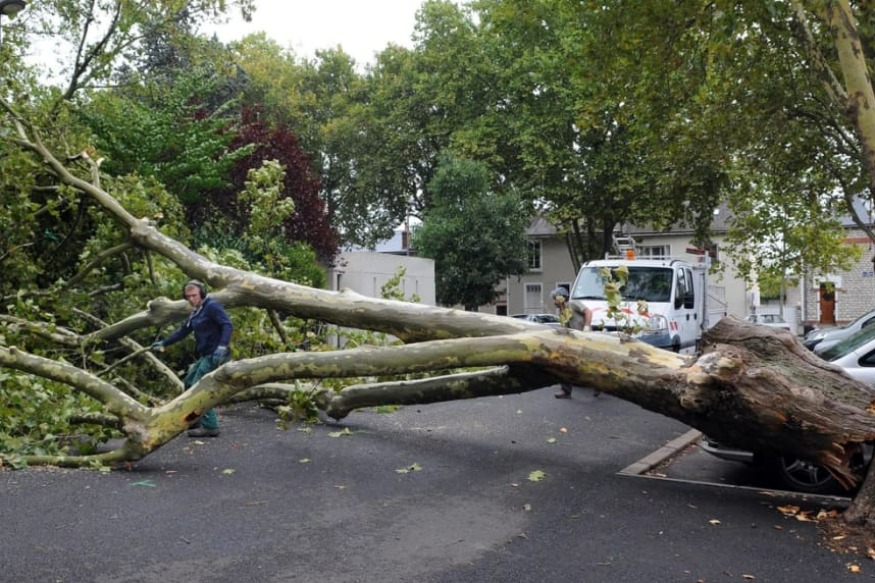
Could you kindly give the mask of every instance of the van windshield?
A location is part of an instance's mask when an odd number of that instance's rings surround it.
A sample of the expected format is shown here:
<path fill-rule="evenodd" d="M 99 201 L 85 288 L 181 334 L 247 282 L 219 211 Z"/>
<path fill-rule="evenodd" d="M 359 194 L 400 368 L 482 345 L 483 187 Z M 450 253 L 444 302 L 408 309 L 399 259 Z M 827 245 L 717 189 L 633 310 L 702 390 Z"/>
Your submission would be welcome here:
<path fill-rule="evenodd" d="M 670 302 L 673 272 L 672 268 L 658 267 L 629 266 L 629 277 L 627 283 L 620 289 L 624 300 L 631 301 L 641 300 L 654 303 Z M 601 267 L 591 266 L 582 269 L 572 292 L 572 299 L 606 299 L 604 291 L 605 282 L 600 273 Z"/>

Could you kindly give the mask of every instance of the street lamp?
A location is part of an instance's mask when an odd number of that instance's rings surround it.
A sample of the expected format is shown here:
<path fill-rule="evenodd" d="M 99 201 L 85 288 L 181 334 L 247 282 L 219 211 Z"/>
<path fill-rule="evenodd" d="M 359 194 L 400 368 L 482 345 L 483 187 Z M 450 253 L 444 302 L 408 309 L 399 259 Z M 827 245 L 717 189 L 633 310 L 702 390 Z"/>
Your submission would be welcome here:
<path fill-rule="evenodd" d="M 2 21 L 2 16 L 6 16 L 12 18 L 27 6 L 26 0 L 0 0 L 0 21 Z M 2 22 L 0 22 L 0 34 L 2 34 Z M 0 39 L 0 44 L 2 44 L 2 39 Z"/>

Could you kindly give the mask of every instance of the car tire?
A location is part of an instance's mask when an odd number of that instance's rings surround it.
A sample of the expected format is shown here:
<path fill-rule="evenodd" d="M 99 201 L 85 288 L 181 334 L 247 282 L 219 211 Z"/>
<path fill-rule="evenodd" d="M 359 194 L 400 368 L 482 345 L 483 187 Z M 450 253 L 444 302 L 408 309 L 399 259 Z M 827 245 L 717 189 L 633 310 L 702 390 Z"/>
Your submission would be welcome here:
<path fill-rule="evenodd" d="M 814 494 L 830 494 L 841 493 L 843 490 L 839 484 L 827 470 L 821 466 L 801 459 L 782 456 L 773 456 L 767 461 L 769 469 L 772 474 L 782 486 L 793 491 Z"/>

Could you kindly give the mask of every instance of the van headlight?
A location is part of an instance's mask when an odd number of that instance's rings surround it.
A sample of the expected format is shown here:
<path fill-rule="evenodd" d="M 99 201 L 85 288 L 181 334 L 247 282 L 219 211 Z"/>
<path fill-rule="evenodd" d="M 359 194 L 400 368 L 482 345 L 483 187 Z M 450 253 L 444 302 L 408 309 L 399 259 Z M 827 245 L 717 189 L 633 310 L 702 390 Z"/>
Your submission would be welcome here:
<path fill-rule="evenodd" d="M 643 332 L 644 334 L 657 335 L 668 334 L 669 332 L 667 319 L 661 315 L 651 315 L 647 321 L 647 327 Z"/>

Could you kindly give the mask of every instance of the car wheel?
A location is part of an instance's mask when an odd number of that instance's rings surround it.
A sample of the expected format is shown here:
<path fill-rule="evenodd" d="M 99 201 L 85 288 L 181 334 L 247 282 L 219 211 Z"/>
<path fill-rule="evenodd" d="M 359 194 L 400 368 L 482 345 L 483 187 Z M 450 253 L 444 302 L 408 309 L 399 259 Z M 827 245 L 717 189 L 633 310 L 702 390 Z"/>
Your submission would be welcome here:
<path fill-rule="evenodd" d="M 816 464 L 796 458 L 780 456 L 771 459 L 769 464 L 775 476 L 783 486 L 794 491 L 816 494 L 827 494 L 842 490 L 839 484 L 825 468 Z"/>

